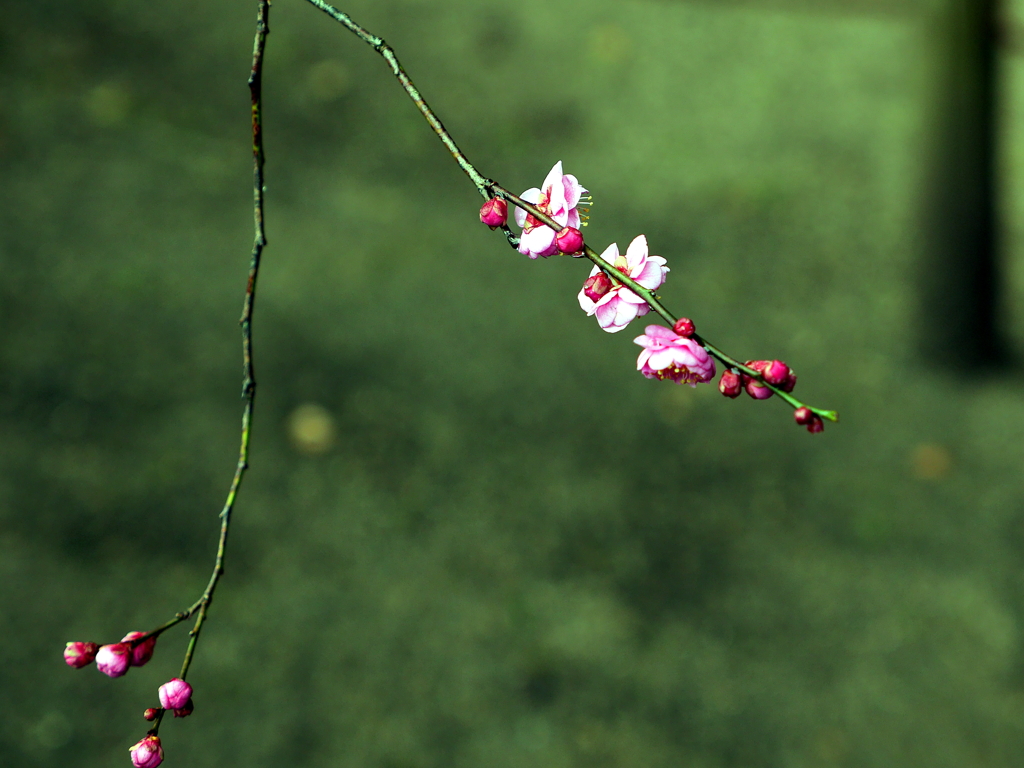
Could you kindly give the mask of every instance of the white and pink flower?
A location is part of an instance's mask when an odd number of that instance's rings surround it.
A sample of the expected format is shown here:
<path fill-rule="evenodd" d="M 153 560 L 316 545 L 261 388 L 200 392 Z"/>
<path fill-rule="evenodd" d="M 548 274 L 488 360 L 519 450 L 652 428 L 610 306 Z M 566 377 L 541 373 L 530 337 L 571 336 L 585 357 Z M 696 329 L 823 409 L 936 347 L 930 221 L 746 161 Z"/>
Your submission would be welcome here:
<path fill-rule="evenodd" d="M 530 188 L 521 195 L 522 199 L 534 205 L 563 227 L 581 228 L 581 219 L 577 207 L 587 190 L 581 186 L 574 175 L 563 174 L 561 160 L 552 167 L 541 188 Z M 522 209 L 517 207 L 514 212 L 515 221 L 523 230 L 518 248 L 519 252 L 535 260 L 539 256 L 546 257 L 556 254 L 559 250 L 555 242 L 556 232 Z"/>
<path fill-rule="evenodd" d="M 713 360 L 705 349 L 693 339 L 678 335 L 671 329 L 662 326 L 653 325 L 645 327 L 645 335 L 635 338 L 635 343 L 643 347 L 637 362 L 637 368 L 646 378 L 669 379 L 680 384 L 686 383 L 694 386 L 698 383 L 711 381 L 715 374 L 715 365 Z"/>
<path fill-rule="evenodd" d="M 647 314 L 650 309 L 646 302 L 623 284 L 616 283 L 611 288 L 595 299 L 595 291 L 585 286 L 578 296 L 580 306 L 589 315 L 596 315 L 600 327 L 611 333 L 618 332 L 636 318 Z M 616 242 L 611 244 L 600 256 L 619 271 L 632 279 L 643 287 L 653 291 L 662 285 L 669 270 L 663 257 L 649 255 L 646 237 L 641 234 L 630 243 L 625 254 L 620 256 Z M 602 272 L 596 265 L 590 274 L 591 279 Z"/>

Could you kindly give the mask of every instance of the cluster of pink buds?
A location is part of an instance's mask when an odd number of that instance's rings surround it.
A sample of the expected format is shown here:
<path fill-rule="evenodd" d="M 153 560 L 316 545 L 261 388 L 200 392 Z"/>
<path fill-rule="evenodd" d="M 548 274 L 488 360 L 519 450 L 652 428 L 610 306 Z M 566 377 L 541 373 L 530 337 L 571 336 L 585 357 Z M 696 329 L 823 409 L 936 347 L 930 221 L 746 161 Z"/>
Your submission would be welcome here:
<path fill-rule="evenodd" d="M 146 664 L 152 657 L 157 639 L 154 635 L 140 642 L 139 638 L 144 638 L 146 633 L 138 631 L 129 632 L 119 643 L 100 646 L 96 643 L 76 641 L 67 643 L 64 653 L 65 663 L 74 668 L 82 668 L 95 661 L 99 671 L 111 677 L 122 677 L 132 666 L 140 667 Z"/>
<path fill-rule="evenodd" d="M 726 370 L 719 381 L 719 391 L 727 397 L 736 398 L 744 391 L 753 399 L 762 400 L 770 398 L 775 392 L 767 385 L 771 385 L 786 393 L 792 392 L 797 382 L 797 377 L 787 364 L 779 360 L 755 360 L 746 362 L 745 366 L 760 374 L 760 379 L 736 370 Z M 806 427 L 809 432 L 818 433 L 824 430 L 823 420 L 808 407 L 799 407 L 794 413 L 796 423 Z"/>
<path fill-rule="evenodd" d="M 157 638 L 140 631 L 133 631 L 128 633 L 120 642 L 101 646 L 96 643 L 76 641 L 67 643 L 64 653 L 65 662 L 74 669 L 83 668 L 95 661 L 98 669 L 110 677 L 122 677 L 132 666 L 139 667 L 150 661 L 154 652 Z M 176 718 L 189 716 L 194 710 L 192 686 L 183 679 L 173 678 L 158 688 L 159 708 L 147 708 L 144 713 L 144 719 L 151 722 L 159 720 L 163 712 L 171 711 Z M 129 749 L 134 768 L 155 768 L 163 762 L 163 750 L 154 730 Z"/>

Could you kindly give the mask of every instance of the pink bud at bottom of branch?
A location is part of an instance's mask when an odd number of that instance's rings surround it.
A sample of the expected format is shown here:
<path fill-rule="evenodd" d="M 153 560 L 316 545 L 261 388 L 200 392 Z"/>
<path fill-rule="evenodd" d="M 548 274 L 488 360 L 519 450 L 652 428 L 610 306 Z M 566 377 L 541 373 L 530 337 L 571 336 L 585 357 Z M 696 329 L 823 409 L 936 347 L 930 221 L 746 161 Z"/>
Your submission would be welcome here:
<path fill-rule="evenodd" d="M 583 246 L 584 240 L 581 231 L 575 227 L 567 226 L 558 232 L 555 237 L 555 244 L 559 251 L 564 254 L 575 254 L 580 252 Z"/>
<path fill-rule="evenodd" d="M 612 281 L 602 272 L 588 277 L 583 286 L 583 294 L 593 302 L 599 301 L 612 287 Z"/>
<path fill-rule="evenodd" d="M 148 721 L 153 721 L 157 718 L 159 710 L 155 708 L 147 708 L 144 712 L 144 719 Z"/>
<path fill-rule="evenodd" d="M 692 321 L 687 318 L 681 318 L 673 325 L 673 331 L 680 336 L 687 338 L 689 338 L 693 336 L 695 332 L 695 327 Z"/>
<path fill-rule="evenodd" d="M 123 676 L 128 670 L 131 662 L 132 650 L 128 642 L 101 646 L 96 655 L 97 668 L 103 673 L 113 678 Z"/>
<path fill-rule="evenodd" d="M 159 737 L 150 735 L 144 738 L 130 748 L 131 761 L 135 768 L 155 768 L 161 764 L 163 760 L 163 753 Z"/>
<path fill-rule="evenodd" d="M 67 643 L 64 653 L 64 660 L 70 666 L 77 669 L 88 665 L 95 659 L 99 646 L 95 643 L 77 641 Z"/>
<path fill-rule="evenodd" d="M 719 384 L 719 390 L 725 396 L 731 398 L 735 398 L 739 396 L 742 390 L 742 384 L 741 377 L 736 373 L 732 371 L 725 371 L 722 375 Z"/>
<path fill-rule="evenodd" d="M 744 386 L 745 390 L 749 396 L 756 400 L 761 400 L 770 398 L 774 394 L 772 390 L 759 381 L 750 377 L 744 376 L 745 381 Z"/>
<path fill-rule="evenodd" d="M 754 399 L 761 400 L 770 398 L 774 393 L 760 380 L 744 375 L 743 377 L 744 388 L 748 395 Z M 746 366 L 754 370 L 763 375 L 766 369 L 771 365 L 771 361 L 759 360 L 746 361 Z"/>
<path fill-rule="evenodd" d="M 194 706 L 192 698 L 190 697 L 183 707 L 177 708 L 173 712 L 175 718 L 186 717 L 191 715 L 194 710 Z"/>
<path fill-rule="evenodd" d="M 146 664 L 152 658 L 155 648 L 157 637 L 153 636 L 142 642 L 132 646 L 131 666 L 140 667 Z M 139 637 L 143 637 L 146 633 L 139 631 L 134 631 L 128 633 L 122 640 L 123 643 L 129 643 Z"/>
<path fill-rule="evenodd" d="M 192 686 L 185 681 L 179 678 L 172 678 L 170 681 L 160 686 L 158 690 L 158 695 L 161 705 L 164 709 L 173 710 L 185 707 L 192 694 Z"/>
<path fill-rule="evenodd" d="M 810 409 L 806 407 L 802 407 L 794 410 L 794 417 L 797 424 L 805 426 L 809 432 L 814 433 L 823 432 L 824 426 L 822 419 Z"/>
<path fill-rule="evenodd" d="M 507 203 L 503 200 L 499 198 L 493 198 L 484 203 L 480 211 L 480 221 L 493 229 L 502 225 L 507 221 Z"/>

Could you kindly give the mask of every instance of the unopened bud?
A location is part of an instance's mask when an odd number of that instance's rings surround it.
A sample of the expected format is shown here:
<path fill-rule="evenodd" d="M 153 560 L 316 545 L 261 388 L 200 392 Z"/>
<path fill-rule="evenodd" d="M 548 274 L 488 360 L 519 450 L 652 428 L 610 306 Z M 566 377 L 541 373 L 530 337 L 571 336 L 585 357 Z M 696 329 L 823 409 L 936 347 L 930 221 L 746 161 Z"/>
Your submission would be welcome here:
<path fill-rule="evenodd" d="M 103 673 L 113 678 L 123 676 L 128 671 L 131 661 L 132 650 L 128 643 L 107 644 L 99 648 L 96 655 L 97 668 Z"/>
<path fill-rule="evenodd" d="M 823 420 L 818 415 L 814 414 L 813 417 L 806 427 L 811 434 L 823 432 L 824 428 Z"/>
<path fill-rule="evenodd" d="M 761 382 L 750 377 L 745 377 L 745 390 L 749 396 L 756 400 L 761 400 L 770 398 L 775 393 Z"/>
<path fill-rule="evenodd" d="M 183 707 L 175 709 L 173 713 L 175 718 L 190 716 L 194 710 L 194 706 L 192 698 L 190 697 Z"/>
<path fill-rule="evenodd" d="M 182 708 L 185 706 L 192 694 L 192 686 L 185 681 L 179 678 L 172 678 L 170 681 L 160 686 L 158 690 L 158 695 L 161 705 L 165 709 L 172 710 Z"/>
<path fill-rule="evenodd" d="M 795 420 L 798 425 L 806 425 L 810 423 L 814 417 L 814 413 L 807 407 L 800 407 L 794 411 L 794 416 Z"/>
<path fill-rule="evenodd" d="M 492 198 L 483 204 L 480 211 L 480 221 L 493 229 L 502 225 L 506 222 L 507 216 L 507 204 L 502 198 Z"/>
<path fill-rule="evenodd" d="M 791 370 L 785 382 L 779 386 L 783 391 L 788 393 L 792 392 L 795 387 L 797 381 L 797 377 Z"/>
<path fill-rule="evenodd" d="M 148 721 L 153 721 L 157 718 L 159 710 L 155 708 L 147 708 L 144 712 L 144 719 Z"/>
<path fill-rule="evenodd" d="M 583 286 L 584 294 L 592 301 L 597 302 L 612 289 L 612 281 L 602 271 L 597 274 L 588 277 Z"/>
<path fill-rule="evenodd" d="M 742 382 L 740 377 L 737 373 L 727 370 L 722 374 L 719 385 L 720 392 L 727 397 L 735 398 L 740 395 L 742 388 Z"/>
<path fill-rule="evenodd" d="M 151 735 L 144 738 L 130 748 L 131 761 L 135 768 L 156 768 L 163 762 L 163 754 L 159 737 Z"/>
<path fill-rule="evenodd" d="M 773 394 L 772 390 L 765 386 L 763 382 L 750 376 L 744 375 L 743 378 L 744 387 L 748 395 L 757 400 L 769 399 Z M 749 360 L 745 365 L 759 373 L 763 376 L 766 369 L 771 363 L 770 361 L 760 360 Z"/>
<path fill-rule="evenodd" d="M 140 667 L 144 665 L 152 658 L 157 638 L 156 636 L 151 637 L 140 643 L 137 644 L 129 642 L 137 638 L 142 637 L 147 633 L 136 631 L 128 633 L 121 641 L 132 644 L 132 651 L 131 666 Z"/>
<path fill-rule="evenodd" d="M 555 244 L 559 251 L 564 254 L 576 254 L 582 249 L 584 242 L 583 236 L 579 229 L 567 226 L 557 233 L 555 239 Z"/>
<path fill-rule="evenodd" d="M 64 653 L 65 662 L 70 666 L 77 669 L 88 665 L 95 659 L 99 646 L 95 643 L 77 641 L 67 643 Z"/>
<path fill-rule="evenodd" d="M 763 370 L 764 380 L 770 384 L 781 387 L 788 379 L 790 372 L 790 368 L 784 362 L 777 360 L 773 360 L 767 362 Z"/>
<path fill-rule="evenodd" d="M 693 322 L 687 318 L 679 318 L 673 326 L 673 331 L 678 335 L 687 338 L 694 336 L 695 328 Z"/>

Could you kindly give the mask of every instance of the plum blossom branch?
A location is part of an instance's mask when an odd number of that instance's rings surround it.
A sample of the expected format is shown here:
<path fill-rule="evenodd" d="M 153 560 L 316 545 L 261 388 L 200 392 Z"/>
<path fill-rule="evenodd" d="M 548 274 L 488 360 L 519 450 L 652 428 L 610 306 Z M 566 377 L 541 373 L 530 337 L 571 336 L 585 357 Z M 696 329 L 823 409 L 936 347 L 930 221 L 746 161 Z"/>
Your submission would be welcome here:
<path fill-rule="evenodd" d="M 557 233 L 565 227 L 539 207 L 526 201 L 480 173 L 459 148 L 440 120 L 424 99 L 400 63 L 393 49 L 381 38 L 371 33 L 342 12 L 322 0 L 307 0 L 313 5 L 340 23 L 380 54 L 389 64 L 393 74 L 460 167 L 474 184 L 485 199 L 499 198 L 517 206 Z M 775 394 L 797 410 L 805 408 L 811 413 L 833 422 L 839 421 L 836 411 L 807 406 L 785 389 L 766 380 L 762 371 L 740 362 L 700 336 L 693 334 L 692 338 L 710 354 L 734 372 L 739 373 Z M 659 296 L 616 268 L 585 243 L 581 243 L 582 254 L 592 261 L 615 284 L 625 285 L 672 326 L 679 320 L 662 304 Z M 501 229 L 512 247 L 519 246 L 519 239 L 506 224 L 502 215 L 500 222 L 491 227 Z"/>
<path fill-rule="evenodd" d="M 265 159 L 262 136 L 262 72 L 266 38 L 269 33 L 270 0 L 258 0 L 257 22 L 248 87 L 250 91 L 252 124 L 254 240 L 240 321 L 242 336 L 243 368 L 242 398 L 244 402 L 238 460 L 225 502 L 220 513 L 221 525 L 214 567 L 208 583 L 200 598 L 187 609 L 150 634 L 154 636 L 195 615 L 197 619 L 189 633 L 189 641 L 179 675 L 180 680 L 184 681 L 191 665 L 200 633 L 207 616 L 218 582 L 225 572 L 224 565 L 231 518 L 244 475 L 249 466 L 248 459 L 256 386 L 253 361 L 252 322 L 257 282 L 263 249 L 267 243 L 264 224 L 264 165 Z M 159 709 L 149 735 L 156 736 L 167 707 Z"/>

